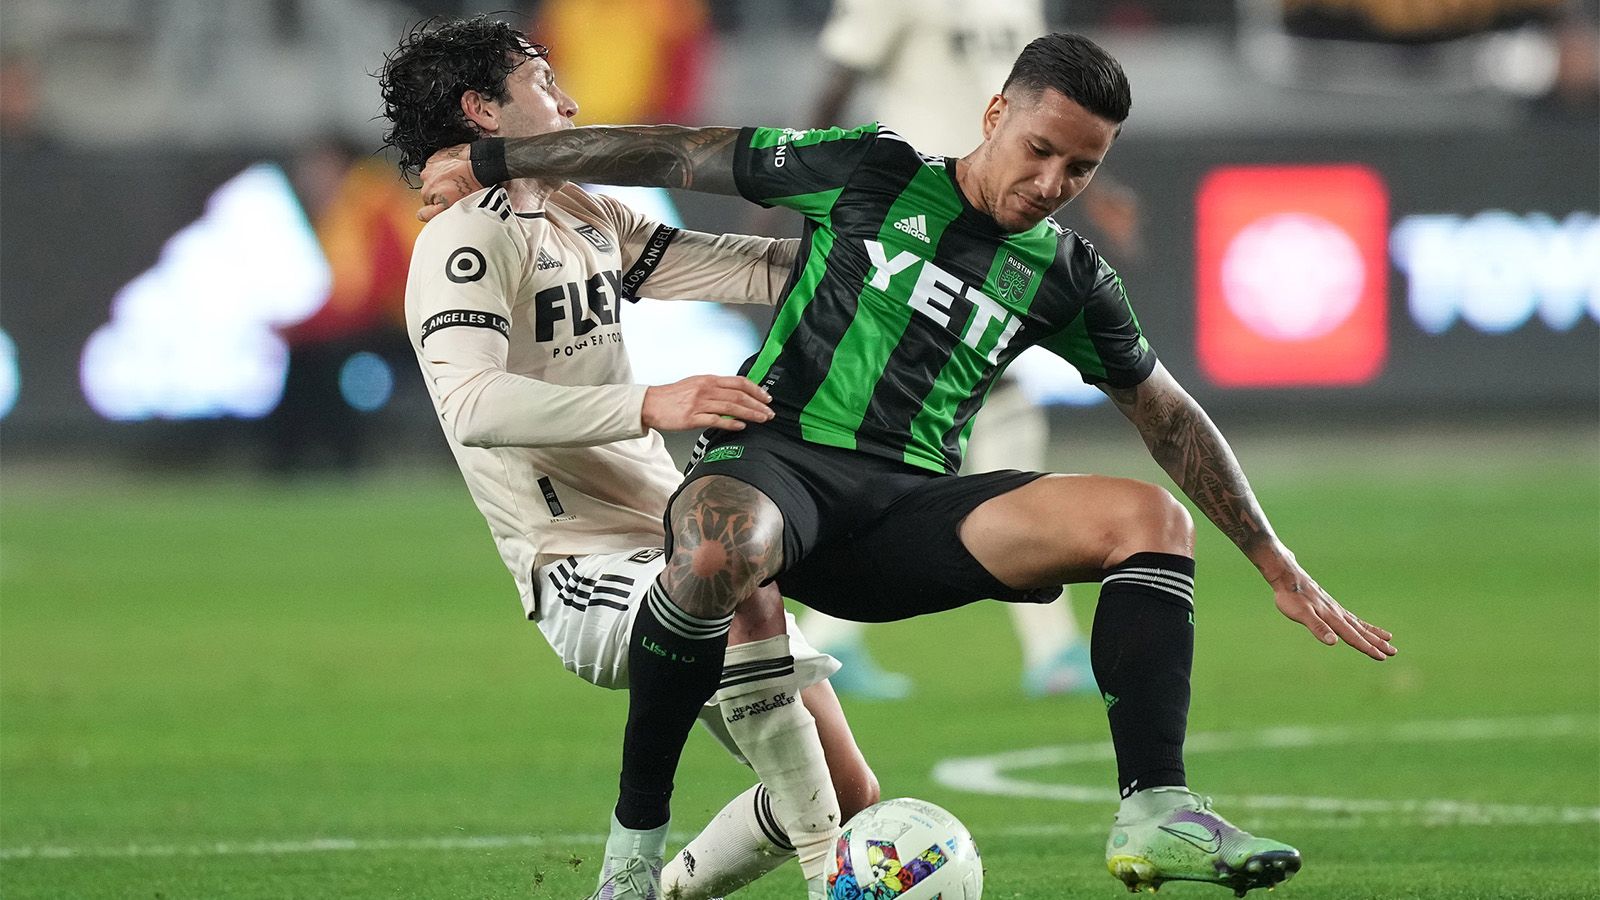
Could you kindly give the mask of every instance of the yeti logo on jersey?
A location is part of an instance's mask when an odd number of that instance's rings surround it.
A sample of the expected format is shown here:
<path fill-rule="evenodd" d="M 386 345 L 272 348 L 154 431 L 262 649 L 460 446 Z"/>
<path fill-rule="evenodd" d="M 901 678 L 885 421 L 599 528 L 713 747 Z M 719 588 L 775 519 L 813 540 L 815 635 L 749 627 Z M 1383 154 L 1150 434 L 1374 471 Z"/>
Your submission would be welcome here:
<path fill-rule="evenodd" d="M 984 357 L 991 363 L 998 363 L 998 358 L 1021 326 L 1021 319 L 1014 317 L 1004 306 L 978 289 L 966 284 L 931 261 L 924 260 L 909 251 L 901 251 L 891 259 L 882 243 L 866 239 L 865 244 L 872 266 L 868 285 L 887 294 L 894 277 L 921 264 L 917 279 L 904 300 L 912 309 L 934 321 L 959 338 L 962 343 L 976 351 L 994 323 L 1002 323 L 1000 334 Z"/>
<path fill-rule="evenodd" d="M 508 337 L 511 323 L 505 318 L 489 312 L 474 310 L 448 310 L 433 315 L 422 324 L 419 344 L 425 344 L 426 340 L 436 331 L 446 328 L 460 326 L 487 328 L 495 330 Z"/>
<path fill-rule="evenodd" d="M 486 261 L 484 255 L 473 247 L 461 247 L 454 251 L 447 260 L 445 267 L 448 279 L 455 283 L 469 283 L 481 280 L 486 270 Z"/>
<path fill-rule="evenodd" d="M 603 253 L 610 252 L 614 247 L 611 238 L 590 225 L 583 225 L 574 230 L 599 251 Z"/>

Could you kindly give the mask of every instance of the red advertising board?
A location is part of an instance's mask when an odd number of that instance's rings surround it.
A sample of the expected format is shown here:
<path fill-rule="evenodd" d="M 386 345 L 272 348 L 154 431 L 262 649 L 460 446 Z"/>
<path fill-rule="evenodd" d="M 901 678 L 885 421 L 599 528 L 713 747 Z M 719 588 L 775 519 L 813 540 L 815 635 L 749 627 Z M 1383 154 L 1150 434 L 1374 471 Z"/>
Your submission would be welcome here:
<path fill-rule="evenodd" d="M 1197 355 L 1203 373 L 1218 385 L 1236 387 L 1350 386 L 1368 383 L 1381 372 L 1387 355 L 1387 190 L 1377 173 L 1359 164 L 1309 166 L 1244 166 L 1215 168 L 1200 184 L 1197 201 Z"/>

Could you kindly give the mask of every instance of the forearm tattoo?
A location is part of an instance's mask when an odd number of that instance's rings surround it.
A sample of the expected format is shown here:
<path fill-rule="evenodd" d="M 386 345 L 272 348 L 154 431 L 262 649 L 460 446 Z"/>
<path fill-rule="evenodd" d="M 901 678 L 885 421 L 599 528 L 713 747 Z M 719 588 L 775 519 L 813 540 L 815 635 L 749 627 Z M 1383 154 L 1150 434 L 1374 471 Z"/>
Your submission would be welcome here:
<path fill-rule="evenodd" d="M 1136 424 L 1153 457 L 1210 521 L 1247 554 L 1275 537 L 1231 448 L 1201 407 L 1182 390 L 1141 389 L 1137 387 L 1109 391 Z"/>
<path fill-rule="evenodd" d="M 726 476 L 710 476 L 692 481 L 673 502 L 670 517 L 674 547 L 662 577 L 663 586 L 676 605 L 689 614 L 708 618 L 727 614 L 756 587 L 776 574 L 782 562 L 782 516 L 772 501 L 754 487 Z"/>
<path fill-rule="evenodd" d="M 505 145 L 505 162 L 511 178 L 559 178 L 619 185 L 640 185 L 687 189 L 714 193 L 737 194 L 733 173 L 734 150 L 740 130 L 726 127 L 694 128 L 672 125 L 653 126 L 600 126 L 569 129 L 526 138 L 507 138 Z"/>

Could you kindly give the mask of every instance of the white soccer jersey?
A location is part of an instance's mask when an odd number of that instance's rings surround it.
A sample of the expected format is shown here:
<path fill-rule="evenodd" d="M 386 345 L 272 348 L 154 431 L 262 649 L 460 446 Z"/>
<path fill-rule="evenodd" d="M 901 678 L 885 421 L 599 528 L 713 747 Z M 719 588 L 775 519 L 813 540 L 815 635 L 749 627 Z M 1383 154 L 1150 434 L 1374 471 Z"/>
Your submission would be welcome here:
<path fill-rule="evenodd" d="M 564 557 L 659 546 L 664 540 L 662 514 L 681 477 L 658 435 L 640 423 L 645 385 L 633 384 L 622 331 L 628 298 L 699 299 L 774 304 L 790 272 L 796 242 L 744 236 L 713 236 L 665 226 L 638 215 L 616 200 L 569 185 L 549 197 L 541 213 L 516 213 L 504 188 L 482 190 L 458 202 L 429 223 L 416 242 L 407 283 L 406 314 L 412 343 L 452 451 L 532 619 L 540 614 L 532 584 L 532 569 Z"/>
<path fill-rule="evenodd" d="M 981 117 L 990 97 L 998 93 L 1018 54 L 1027 43 L 1047 32 L 1041 0 L 837 0 L 820 39 L 821 49 L 832 61 L 875 78 L 878 94 L 871 117 L 882 122 L 923 152 L 961 156 L 981 143 Z"/>

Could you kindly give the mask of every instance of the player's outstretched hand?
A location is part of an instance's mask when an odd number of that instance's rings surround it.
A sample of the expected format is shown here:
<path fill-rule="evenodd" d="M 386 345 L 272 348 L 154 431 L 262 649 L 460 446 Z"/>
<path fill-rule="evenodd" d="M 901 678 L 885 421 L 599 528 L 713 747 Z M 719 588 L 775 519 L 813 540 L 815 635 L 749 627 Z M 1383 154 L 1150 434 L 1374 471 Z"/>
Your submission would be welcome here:
<path fill-rule="evenodd" d="M 747 422 L 765 423 L 774 416 L 768 404 L 771 400 L 771 395 L 743 376 L 698 375 L 674 383 L 647 388 L 642 409 L 643 424 L 648 428 L 667 431 L 695 430 L 714 426 L 729 430 L 742 430 Z"/>
<path fill-rule="evenodd" d="M 1285 575 L 1271 581 L 1277 607 L 1285 616 L 1303 625 L 1324 644 L 1335 645 L 1341 640 L 1372 658 L 1380 661 L 1396 654 L 1397 650 L 1390 642 L 1393 636 L 1389 631 L 1366 622 L 1345 609 L 1312 579 L 1298 564 L 1293 564 Z"/>
<path fill-rule="evenodd" d="M 421 196 L 425 205 L 418 212 L 418 218 L 426 223 L 454 203 L 482 188 L 473 174 L 470 158 L 470 144 L 460 144 L 437 151 L 430 156 L 421 173 Z"/>

